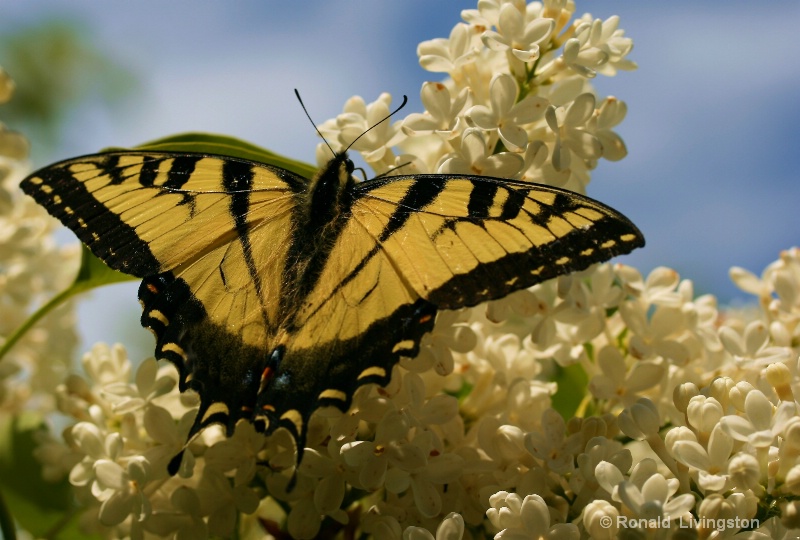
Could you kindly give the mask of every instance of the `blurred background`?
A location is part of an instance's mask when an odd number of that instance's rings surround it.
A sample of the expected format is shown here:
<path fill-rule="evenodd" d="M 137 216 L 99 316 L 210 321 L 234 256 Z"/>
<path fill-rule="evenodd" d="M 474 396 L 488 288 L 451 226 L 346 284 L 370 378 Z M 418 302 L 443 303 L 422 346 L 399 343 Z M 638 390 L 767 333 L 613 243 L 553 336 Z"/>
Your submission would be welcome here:
<path fill-rule="evenodd" d="M 296 159 L 313 162 L 317 137 L 291 92 L 298 87 L 317 124 L 337 114 L 348 97 L 356 94 L 371 102 L 383 91 L 410 98 L 404 114 L 421 111 L 419 91 L 424 80 L 439 80 L 439 74 L 426 72 L 417 64 L 416 47 L 420 41 L 448 36 L 462 9 L 474 9 L 475 2 L 454 0 L 386 2 L 363 0 L 293 3 L 252 0 L 205 2 L 144 0 L 102 3 L 90 0 L 5 1 L 0 8 L 0 63 L 18 83 L 13 102 L 0 107 L 0 120 L 31 139 L 33 168 L 109 146 L 131 146 L 170 134 L 198 130 L 232 135 Z M 621 259 L 646 273 L 660 265 L 670 266 L 695 283 L 696 294 L 713 293 L 726 305 L 751 301 L 727 277 L 732 264 L 758 273 L 782 251 L 798 243 L 797 212 L 800 194 L 796 162 L 800 154 L 799 41 L 795 37 L 800 5 L 796 0 L 777 0 L 764 4 L 734 0 L 719 4 L 682 0 L 658 3 L 577 0 L 577 11 L 605 19 L 616 14 L 635 46 L 631 57 L 640 69 L 594 80 L 599 93 L 627 101 L 629 115 L 617 130 L 628 144 L 629 156 L 619 163 L 600 162 L 587 193 L 627 214 L 647 236 L 647 247 Z M 152 355 L 152 341 L 138 324 L 137 282 L 100 289 L 79 307 L 85 348 L 99 340 L 125 342 L 133 359 Z"/>

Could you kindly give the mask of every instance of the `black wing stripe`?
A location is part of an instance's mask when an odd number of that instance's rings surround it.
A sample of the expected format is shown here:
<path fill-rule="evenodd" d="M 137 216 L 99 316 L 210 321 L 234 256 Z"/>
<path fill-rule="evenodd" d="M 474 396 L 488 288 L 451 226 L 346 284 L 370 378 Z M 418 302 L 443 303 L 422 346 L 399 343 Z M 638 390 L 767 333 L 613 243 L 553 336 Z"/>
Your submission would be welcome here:
<path fill-rule="evenodd" d="M 504 186 L 503 189 L 507 192 L 508 196 L 503 204 L 500 216 L 500 220 L 507 221 L 517 217 L 525 202 L 527 193 L 526 191 L 517 190 Z"/>
<path fill-rule="evenodd" d="M 202 158 L 202 156 L 196 155 L 185 155 L 175 157 L 167 174 L 167 179 L 162 186 L 166 189 L 163 193 L 173 193 L 180 190 L 190 179 L 195 170 L 197 164 Z M 183 192 L 183 198 L 179 205 L 188 205 L 190 210 L 190 216 L 194 218 L 197 208 L 195 194 L 188 192 Z"/>
<path fill-rule="evenodd" d="M 260 305 L 265 326 L 269 328 L 270 324 L 264 297 L 264 289 L 259 270 L 255 264 L 250 239 L 250 228 L 247 222 L 247 218 L 250 207 L 250 197 L 255 173 L 251 164 L 238 161 L 224 161 L 222 171 L 224 188 L 231 196 L 229 212 L 233 218 L 248 272 L 253 282 Z"/>
<path fill-rule="evenodd" d="M 428 300 L 442 309 L 453 309 L 472 306 L 484 301 L 503 297 L 511 291 L 529 287 L 557 276 L 586 269 L 593 264 L 626 253 L 645 244 L 642 237 L 630 224 L 619 220 L 606 218 L 599 221 L 589 230 L 577 230 L 553 241 L 526 252 L 513 253 L 491 262 L 486 262 L 469 272 L 456 275 L 428 295 Z M 487 288 L 479 291 L 474 286 L 480 274 L 495 275 L 498 279 L 482 281 Z M 516 277 L 512 286 L 500 279 L 504 274 Z M 580 255 L 590 249 L 591 256 Z"/>
<path fill-rule="evenodd" d="M 478 218 L 484 218 L 489 216 L 491 207 L 495 200 L 499 188 L 498 184 L 486 182 L 480 182 L 472 181 L 472 188 L 467 207 L 469 217 Z"/>
<path fill-rule="evenodd" d="M 163 158 L 157 158 L 145 156 L 141 164 L 138 174 L 138 183 L 144 187 L 155 187 L 155 181 L 158 175 L 160 167 L 164 160 Z M 122 182 L 128 178 L 122 177 Z M 106 174 L 108 174 L 109 170 L 105 170 Z"/>
<path fill-rule="evenodd" d="M 401 200 L 378 239 L 378 242 L 384 242 L 397 231 L 402 228 L 411 216 L 415 214 L 418 210 L 423 209 L 437 198 L 446 187 L 447 181 L 443 177 L 437 176 L 431 176 L 414 182 Z"/>
<path fill-rule="evenodd" d="M 94 254 L 113 268 L 142 278 L 160 272 L 160 264 L 149 248 L 148 244 L 140 239 L 139 235 L 116 214 L 112 212 L 91 193 L 87 189 L 84 183 L 75 179 L 70 169 L 70 161 L 41 171 L 20 183 L 23 191 L 31 196 L 77 235 L 82 242 L 87 245 Z M 93 163 L 98 169 L 98 176 L 108 174 L 114 182 L 121 174 L 120 169 L 116 168 L 117 156 L 99 156 Z M 51 194 L 54 190 L 61 197 L 57 200 Z"/>
<path fill-rule="evenodd" d="M 194 172 L 198 162 L 203 158 L 197 155 L 186 155 L 174 157 L 171 167 L 167 174 L 167 179 L 162 186 L 167 189 L 176 190 L 181 189 L 189 180 Z"/>

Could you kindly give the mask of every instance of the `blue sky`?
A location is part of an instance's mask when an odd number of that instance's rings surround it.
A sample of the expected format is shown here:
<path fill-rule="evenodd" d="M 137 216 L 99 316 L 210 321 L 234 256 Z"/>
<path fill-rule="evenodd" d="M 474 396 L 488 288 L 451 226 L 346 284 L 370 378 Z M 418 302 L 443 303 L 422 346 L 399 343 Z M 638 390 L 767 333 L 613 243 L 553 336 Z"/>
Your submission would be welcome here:
<path fill-rule="evenodd" d="M 737 264 L 758 273 L 784 249 L 798 244 L 797 208 L 800 197 L 796 155 L 800 155 L 799 42 L 795 37 L 800 5 L 796 0 L 777 0 L 764 4 L 734 0 L 718 3 L 677 0 L 669 2 L 624 2 L 605 0 L 577 0 L 577 10 L 605 18 L 616 13 L 635 44 L 632 56 L 640 70 L 597 80 L 598 90 L 628 102 L 628 116 L 618 130 L 628 144 L 629 156 L 619 163 L 600 163 L 587 193 L 627 214 L 646 235 L 648 246 L 621 260 L 646 272 L 659 265 L 671 266 L 695 282 L 696 293 L 716 293 L 724 303 L 748 299 L 729 282 L 728 267 Z M 51 159 L 94 152 L 105 146 L 129 146 L 173 133 L 198 130 L 231 134 L 297 159 L 312 161 L 317 138 L 291 93 L 298 88 L 317 123 L 337 114 L 346 99 L 356 93 L 371 101 L 384 91 L 411 98 L 406 112 L 418 111 L 420 84 L 439 77 L 420 68 L 415 53 L 419 41 L 448 35 L 463 9 L 475 7 L 473 2 L 406 0 L 397 3 L 362 0 L 299 3 L 248 1 L 233 2 L 41 0 L 34 2 L 16 0 L 0 7 L 0 31 L 47 18 L 70 19 L 81 23 L 93 40 L 120 64 L 131 67 L 141 80 L 141 91 L 128 105 L 110 113 L 92 109 L 77 111 L 69 126 L 69 136 Z M 135 284 L 96 294 L 97 302 L 128 302 L 138 325 Z M 114 339 L 112 331 L 100 328 L 97 338 Z"/>

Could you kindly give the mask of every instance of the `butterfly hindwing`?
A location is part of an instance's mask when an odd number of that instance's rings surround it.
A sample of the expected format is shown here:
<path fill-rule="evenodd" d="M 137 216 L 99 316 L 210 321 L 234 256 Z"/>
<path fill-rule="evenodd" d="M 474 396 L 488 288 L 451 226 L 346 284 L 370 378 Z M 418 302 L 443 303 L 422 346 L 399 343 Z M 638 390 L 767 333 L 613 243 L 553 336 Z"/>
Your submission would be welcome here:
<path fill-rule="evenodd" d="M 352 163 L 341 153 L 311 181 L 279 168 L 235 158 L 197 154 L 114 152 L 60 162 L 30 176 L 21 186 L 76 233 L 109 266 L 144 278 L 139 293 L 143 307 L 142 324 L 156 334 L 156 356 L 172 361 L 179 369 L 181 390 L 192 388 L 200 393 L 200 409 L 191 434 L 216 421 L 225 425 L 229 434 L 240 419 L 253 421 L 268 433 L 283 425 L 293 434 L 301 457 L 309 418 L 318 407 L 333 406 L 346 411 L 358 386 L 368 383 L 386 384 L 399 357 L 418 355 L 421 337 L 432 329 L 436 311 L 471 306 L 643 246 L 642 234 L 624 216 L 591 199 L 560 189 L 528 183 L 474 176 L 428 175 L 385 177 L 356 184 L 352 177 Z"/>

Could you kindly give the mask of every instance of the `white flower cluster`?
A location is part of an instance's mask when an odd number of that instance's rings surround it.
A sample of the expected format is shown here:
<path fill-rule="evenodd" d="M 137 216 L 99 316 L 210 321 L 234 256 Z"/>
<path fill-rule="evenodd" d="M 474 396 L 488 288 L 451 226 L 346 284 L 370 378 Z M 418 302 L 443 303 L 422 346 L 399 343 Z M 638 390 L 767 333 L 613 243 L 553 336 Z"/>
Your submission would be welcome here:
<path fill-rule="evenodd" d="M 80 420 L 67 430 L 66 445 L 54 439 L 41 446 L 39 455 L 54 476 L 60 467 L 87 508 L 86 524 L 110 537 L 142 537 L 143 533 L 198 538 L 208 535 L 253 534 L 257 530 L 286 530 L 295 538 L 313 538 L 324 527 L 328 532 L 354 527 L 375 538 L 614 538 L 632 524 L 651 523 L 674 532 L 690 524 L 707 537 L 730 536 L 752 527 L 748 538 L 776 538 L 799 526 L 795 499 L 800 495 L 800 375 L 798 371 L 800 304 L 800 249 L 785 252 L 760 278 L 736 268 L 732 273 L 739 286 L 758 295 L 764 310 L 718 314 L 713 296 L 694 298 L 691 282 L 662 267 L 645 278 L 629 266 L 602 264 L 580 274 L 558 278 L 476 309 L 442 313 L 419 358 L 398 365 L 388 388 L 361 388 L 348 414 L 326 409 L 313 417 L 306 452 L 293 490 L 287 490 L 294 457 L 288 433 L 265 438 L 242 422 L 230 440 L 211 428 L 189 446 L 177 477 L 166 475 L 166 463 L 182 449 L 193 414 L 192 403 L 176 391 L 174 368 L 144 361 L 132 381 L 124 349 L 99 345 L 83 358 L 88 381 L 72 375 L 58 391 L 60 411 Z M 582 416 L 565 421 L 552 407 L 553 372 L 578 365 L 589 378 Z M 701 526 L 736 517 L 743 521 L 720 536 Z"/>
<path fill-rule="evenodd" d="M 628 150 L 613 128 L 625 119 L 626 105 L 613 97 L 599 98 L 588 81 L 598 74 L 613 75 L 620 69 L 635 69 L 635 64 L 626 58 L 633 44 L 618 27 L 619 19 L 615 16 L 602 21 L 587 15 L 573 22 L 574 2 L 565 0 L 550 0 L 526 4 L 521 0 L 479 0 L 477 9 L 462 11 L 464 22 L 456 25 L 448 37 L 422 42 L 417 49 L 421 66 L 431 72 L 448 74 L 448 80 L 424 83 L 420 94 L 425 113 L 413 113 L 391 125 L 386 121 L 357 138 L 390 113 L 391 95 L 384 93 L 370 105 L 358 96 L 347 101 L 342 114 L 320 126 L 320 131 L 338 152 L 358 138 L 351 149 L 360 153 L 368 165 L 378 174 L 403 174 L 426 173 L 474 174 L 541 182 L 583 193 L 598 159 L 621 160 Z M 332 157 L 325 143 L 318 146 L 317 159 L 321 165 Z"/>
<path fill-rule="evenodd" d="M 692 537 L 788 538 L 800 524 L 800 422 L 797 407 L 800 397 L 800 250 L 790 250 L 758 277 L 738 268 L 731 272 L 736 284 L 759 297 L 758 310 L 719 312 L 713 296 L 695 298 L 692 283 L 666 267 L 644 276 L 630 266 L 601 264 L 581 273 L 552 280 L 475 309 L 439 313 L 435 330 L 424 338 L 420 355 L 396 366 L 387 388 L 363 387 L 355 394 L 350 411 L 320 410 L 311 418 L 305 457 L 289 490 L 295 460 L 291 437 L 281 429 L 267 439 L 242 422 L 229 440 L 216 428 L 207 429 L 184 450 L 177 476 L 168 476 L 165 464 L 183 449 L 196 404 L 177 391 L 175 369 L 147 360 L 134 373 L 122 347 L 97 345 L 83 358 L 86 377 L 68 376 L 56 392 L 59 411 L 74 421 L 62 435 L 43 441 L 37 452 L 49 478 L 67 475 L 84 510 L 84 529 L 111 538 L 287 537 L 363 537 L 404 540 L 667 537 L 690 524 Z M 573 21 L 574 4 L 567 0 L 535 2 L 480 0 L 476 10 L 467 10 L 448 38 L 424 42 L 418 50 L 423 68 L 450 76 L 447 81 L 426 83 L 421 91 L 426 112 L 372 128 L 352 146 L 377 173 L 454 172 L 521 178 L 583 190 L 598 158 L 621 159 L 626 147 L 612 129 L 625 117 L 625 105 L 614 98 L 597 99 L 587 80 L 634 66 L 626 57 L 632 46 L 612 18 L 602 21 L 587 15 Z M 390 97 L 385 94 L 372 104 L 351 98 L 343 114 L 320 127 L 329 142 L 340 150 L 390 113 Z M 583 398 L 574 417 L 565 420 L 564 394 Z M 319 147 L 320 161 L 330 159 L 328 148 Z M 38 272 L 57 265 L 42 262 Z"/>
<path fill-rule="evenodd" d="M 66 288 L 76 273 L 79 253 L 76 246 L 61 248 L 54 242 L 52 234 L 59 224 L 47 212 L 19 190 L 17 185 L 25 173 L 28 144 L 25 138 L 0 123 L 0 344 L 4 343 L 27 319 L 43 301 Z M 34 395 L 40 410 L 51 411 L 54 404 L 51 395 L 67 370 L 76 341 L 72 307 L 68 303 L 53 312 L 30 331 L 10 351 L 0 364 L 0 412 L 17 412 L 27 405 Z M 5 71 L 0 68 L 0 103 L 6 103 L 13 95 L 14 83 Z"/>
<path fill-rule="evenodd" d="M 252 514 L 259 505 L 259 497 L 251 483 L 255 471 L 239 467 L 235 483 L 226 477 L 227 464 L 233 460 L 241 466 L 239 455 L 248 452 L 246 435 L 256 439 L 260 449 L 264 442 L 263 436 L 256 436 L 250 425 L 228 441 L 218 430 L 208 430 L 184 453 L 178 476 L 167 474 L 167 463 L 182 451 L 195 414 L 196 396 L 179 394 L 177 390 L 177 373 L 171 365 L 160 368 L 152 357 L 142 362 L 131 381 L 131 365 L 122 347 L 97 344 L 82 360 L 88 379 L 73 374 L 57 389 L 58 410 L 78 421 L 65 431 L 63 442 L 54 437 L 40 443 L 37 456 L 45 465 L 46 474 L 53 478 L 67 474 L 78 499 L 85 507 L 83 525 L 85 531 L 113 538 L 141 538 L 148 534 L 158 537 L 199 538 L 231 535 L 239 513 Z"/>

